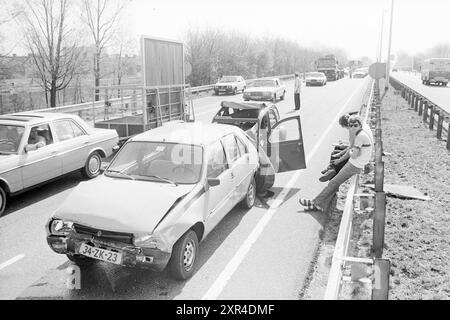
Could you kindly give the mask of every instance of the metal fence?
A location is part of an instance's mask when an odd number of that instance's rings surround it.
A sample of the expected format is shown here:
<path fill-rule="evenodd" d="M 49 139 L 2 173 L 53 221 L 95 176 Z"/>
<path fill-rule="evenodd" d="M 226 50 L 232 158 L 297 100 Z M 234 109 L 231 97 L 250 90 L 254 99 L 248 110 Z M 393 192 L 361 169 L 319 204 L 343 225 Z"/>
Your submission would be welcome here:
<path fill-rule="evenodd" d="M 446 136 L 446 148 L 450 150 L 450 114 L 441 107 L 434 103 L 428 98 L 422 95 L 413 89 L 398 80 L 391 77 L 390 79 L 390 83 L 396 90 L 401 91 L 401 96 L 408 102 L 409 106 L 423 118 L 423 122 L 429 125 L 429 129 L 433 131 L 436 127 L 436 135 L 437 139 L 441 140 L 443 139 L 443 135 Z"/>

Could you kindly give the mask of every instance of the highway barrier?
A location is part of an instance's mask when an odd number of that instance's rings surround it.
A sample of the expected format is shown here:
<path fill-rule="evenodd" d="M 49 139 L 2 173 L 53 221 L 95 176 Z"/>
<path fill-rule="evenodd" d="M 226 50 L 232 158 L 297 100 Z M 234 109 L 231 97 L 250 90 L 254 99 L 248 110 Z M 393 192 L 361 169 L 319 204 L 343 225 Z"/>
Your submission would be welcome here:
<path fill-rule="evenodd" d="M 390 82 L 391 86 L 396 90 L 401 91 L 401 97 L 405 99 L 412 110 L 419 113 L 417 114 L 422 117 L 424 123 L 428 124 L 429 129 L 433 131 L 436 127 L 436 138 L 443 141 L 443 135 L 446 135 L 446 148 L 450 150 L 450 114 L 441 107 L 434 103 L 428 98 L 422 95 L 413 89 L 396 79 L 391 77 Z"/>
<path fill-rule="evenodd" d="M 366 123 L 370 117 L 371 128 L 375 130 L 375 153 L 374 157 L 375 171 L 374 175 L 375 185 L 375 194 L 367 193 L 358 193 L 360 181 L 359 174 L 351 178 L 349 190 L 347 194 L 340 226 L 334 252 L 326 290 L 324 300 L 341 300 L 341 290 L 343 282 L 358 282 L 371 285 L 371 300 L 388 300 L 389 284 L 390 261 L 382 258 L 384 242 L 384 233 L 386 210 L 386 195 L 383 190 L 384 184 L 384 164 L 382 160 L 383 154 L 381 123 L 381 102 L 378 82 L 374 82 L 371 87 L 368 103 L 362 106 L 360 113 Z M 349 247 L 352 234 L 354 212 L 368 210 L 368 206 L 362 204 L 369 203 L 368 198 L 374 199 L 372 258 L 350 256 Z M 345 270 L 350 270 L 350 275 L 344 275 Z"/>

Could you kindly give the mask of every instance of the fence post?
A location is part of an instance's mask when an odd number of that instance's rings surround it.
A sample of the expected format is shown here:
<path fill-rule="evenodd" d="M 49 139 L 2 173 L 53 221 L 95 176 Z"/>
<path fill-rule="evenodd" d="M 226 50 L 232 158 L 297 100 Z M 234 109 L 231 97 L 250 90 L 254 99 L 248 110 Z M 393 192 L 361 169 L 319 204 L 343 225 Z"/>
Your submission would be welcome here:
<path fill-rule="evenodd" d="M 434 126 L 434 111 L 435 107 L 434 105 L 430 105 L 430 111 L 429 128 L 431 130 L 433 130 Z"/>
<path fill-rule="evenodd" d="M 442 139 L 442 133 L 443 123 L 443 119 L 442 110 L 439 110 L 438 113 L 438 120 L 437 129 L 437 133 L 436 135 L 438 140 Z"/>
<path fill-rule="evenodd" d="M 373 253 L 376 258 L 380 258 L 382 257 L 384 242 L 385 217 L 386 209 L 386 194 L 383 192 L 377 192 L 375 196 L 375 202 L 373 228 Z"/>
<path fill-rule="evenodd" d="M 413 108 L 416 100 L 417 100 L 417 95 L 413 94 L 413 95 L 411 99 L 410 107 Z"/>
<path fill-rule="evenodd" d="M 446 147 L 449 151 L 450 149 L 450 122 L 449 120 L 447 131 L 448 135 L 447 138 L 447 142 Z"/>
<path fill-rule="evenodd" d="M 425 100 L 423 99 L 421 99 L 419 106 L 418 115 L 421 116 L 423 112 L 423 107 L 425 103 Z"/>
<path fill-rule="evenodd" d="M 424 102 L 423 117 L 423 122 L 427 123 L 425 122 L 427 122 L 428 110 L 428 102 L 426 101 Z"/>
<path fill-rule="evenodd" d="M 417 112 L 418 110 L 418 106 L 419 104 L 422 100 L 422 98 L 420 97 L 417 99 L 416 100 L 414 106 L 414 111 Z"/>

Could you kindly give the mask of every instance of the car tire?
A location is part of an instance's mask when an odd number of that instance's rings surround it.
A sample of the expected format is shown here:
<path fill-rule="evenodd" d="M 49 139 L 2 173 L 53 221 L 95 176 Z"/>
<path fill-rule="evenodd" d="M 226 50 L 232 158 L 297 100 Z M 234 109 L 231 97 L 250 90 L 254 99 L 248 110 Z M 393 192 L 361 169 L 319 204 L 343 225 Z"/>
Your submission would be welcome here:
<path fill-rule="evenodd" d="M 98 262 L 98 260 L 88 257 L 81 255 L 72 255 L 66 254 L 67 258 L 74 263 L 79 266 L 86 266 L 94 264 Z"/>
<path fill-rule="evenodd" d="M 81 170 L 83 176 L 88 179 L 92 179 L 96 177 L 100 174 L 101 165 L 102 163 L 102 159 L 99 153 L 95 151 L 95 152 L 91 153 L 86 161 L 85 165 Z"/>
<path fill-rule="evenodd" d="M 7 194 L 3 188 L 3 187 L 0 186 L 0 217 L 4 214 L 6 206 L 7 200 Z"/>
<path fill-rule="evenodd" d="M 241 202 L 241 206 L 246 209 L 250 209 L 254 206 L 256 198 L 256 192 L 257 194 L 256 187 L 256 183 L 254 178 L 252 178 L 247 189 L 247 192 L 244 199 Z"/>
<path fill-rule="evenodd" d="M 184 280 L 188 279 L 193 275 L 198 251 L 198 241 L 197 234 L 193 230 L 189 230 L 176 242 L 173 248 L 171 257 L 168 264 L 168 270 L 172 277 L 179 280 Z"/>

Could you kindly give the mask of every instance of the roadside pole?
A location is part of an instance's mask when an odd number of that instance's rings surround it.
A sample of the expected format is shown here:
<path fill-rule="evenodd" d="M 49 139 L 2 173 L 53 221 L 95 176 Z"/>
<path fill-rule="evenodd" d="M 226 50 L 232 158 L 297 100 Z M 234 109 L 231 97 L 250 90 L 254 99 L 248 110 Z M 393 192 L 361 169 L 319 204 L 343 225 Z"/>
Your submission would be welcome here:
<path fill-rule="evenodd" d="M 386 75 L 387 75 L 386 79 L 385 88 L 385 92 L 387 91 L 389 87 L 390 77 L 390 68 L 391 52 L 392 32 L 393 18 L 394 4 L 394 0 L 391 0 L 391 11 L 390 28 L 389 35 L 388 54 L 386 66 Z"/>

